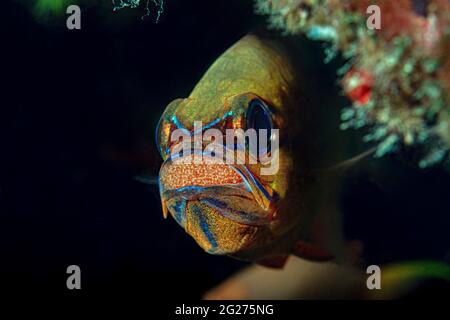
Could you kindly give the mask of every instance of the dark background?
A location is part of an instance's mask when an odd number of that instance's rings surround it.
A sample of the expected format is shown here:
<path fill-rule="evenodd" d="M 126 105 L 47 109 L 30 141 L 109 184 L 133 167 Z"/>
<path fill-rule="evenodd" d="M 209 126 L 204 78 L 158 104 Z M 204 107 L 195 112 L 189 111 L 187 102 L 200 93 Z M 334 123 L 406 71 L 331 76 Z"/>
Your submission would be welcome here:
<path fill-rule="evenodd" d="M 153 17 L 141 20 L 142 10 L 125 10 L 113 13 L 111 7 L 93 6 L 82 11 L 82 31 L 68 31 L 63 17 L 37 22 L 27 9 L 16 2 L 3 2 L 0 12 L 2 39 L 0 119 L 0 290 L 4 292 L 41 292 L 73 294 L 66 289 L 66 267 L 72 264 L 80 265 L 82 272 L 82 295 L 147 293 L 162 298 L 195 298 L 246 264 L 226 257 L 217 257 L 206 254 L 170 219 L 163 221 L 157 188 L 138 183 L 133 177 L 145 172 L 156 175 L 160 162 L 154 143 L 154 129 L 161 113 L 172 99 L 187 96 L 202 74 L 220 53 L 256 26 L 264 24 L 264 18 L 254 15 L 252 1 L 172 0 L 167 2 L 161 21 L 155 25 Z M 347 181 L 343 199 L 347 235 L 365 241 L 367 262 L 379 264 L 392 261 L 422 258 L 447 259 L 449 239 L 450 185 L 447 172 L 440 167 L 422 172 L 400 157 L 391 156 L 364 166 L 368 170 Z M 317 51 L 317 68 L 313 78 L 320 96 L 329 89 L 337 95 L 332 65 L 323 67 L 319 45 L 312 45 Z M 344 105 L 346 99 L 336 98 Z"/>
<path fill-rule="evenodd" d="M 82 31 L 67 31 L 65 17 L 37 22 L 26 8 L 16 3 L 3 3 L 0 12 L 3 26 L 2 49 L 2 97 L 0 115 L 1 144 L 0 155 L 0 281 L 2 290 L 66 292 L 66 267 L 73 264 L 81 266 L 83 294 L 157 292 L 161 298 L 196 297 L 244 264 L 231 259 L 206 255 L 172 219 L 163 221 L 158 189 L 135 181 L 134 177 L 144 171 L 157 175 L 160 162 L 154 143 L 154 129 L 161 113 L 172 99 L 187 96 L 202 74 L 220 53 L 250 30 L 254 16 L 251 2 L 233 1 L 167 1 L 166 12 L 159 23 L 155 25 L 153 16 L 141 21 L 144 10 L 123 10 L 113 14 L 111 6 L 91 7 L 82 11 Z"/>

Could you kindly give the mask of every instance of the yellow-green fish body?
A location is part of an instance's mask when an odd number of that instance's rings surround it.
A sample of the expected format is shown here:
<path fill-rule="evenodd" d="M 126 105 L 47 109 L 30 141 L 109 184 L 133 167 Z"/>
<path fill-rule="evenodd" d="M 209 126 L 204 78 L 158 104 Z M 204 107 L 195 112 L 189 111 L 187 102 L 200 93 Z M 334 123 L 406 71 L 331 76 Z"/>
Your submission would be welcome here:
<path fill-rule="evenodd" d="M 307 212 L 307 201 L 310 197 L 311 189 L 299 173 L 309 166 L 306 143 L 299 143 L 303 119 L 307 113 L 300 86 L 303 82 L 292 58 L 280 42 L 248 34 L 216 60 L 196 86 L 188 98 L 175 100 L 168 105 L 157 128 L 159 149 L 165 161 L 160 170 L 160 188 L 164 213 L 169 212 L 182 227 L 209 253 L 230 255 L 238 258 L 257 261 L 274 265 L 282 265 L 285 257 L 291 253 L 315 259 L 328 259 L 331 255 L 305 240 L 312 240 L 308 228 L 314 221 Z M 172 158 L 177 142 L 171 142 L 171 134 L 178 129 L 195 136 L 195 121 L 202 121 L 203 129 L 216 129 L 225 135 L 227 129 L 246 129 L 250 127 L 278 129 L 279 148 L 267 152 L 271 157 L 278 156 L 279 166 L 276 174 L 266 175 L 259 174 L 264 164 L 206 164 L 200 161 L 196 164 L 176 164 Z M 248 150 L 240 151 L 248 155 Z"/>

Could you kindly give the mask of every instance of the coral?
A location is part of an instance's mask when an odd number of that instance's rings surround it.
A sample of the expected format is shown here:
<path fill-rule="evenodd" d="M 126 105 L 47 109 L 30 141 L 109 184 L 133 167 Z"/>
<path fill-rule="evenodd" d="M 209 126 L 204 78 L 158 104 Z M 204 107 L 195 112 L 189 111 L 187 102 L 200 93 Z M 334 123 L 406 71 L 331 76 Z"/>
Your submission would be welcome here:
<path fill-rule="evenodd" d="M 145 8 L 146 12 L 146 13 L 142 18 L 144 19 L 145 17 L 150 15 L 150 1 L 152 1 L 156 7 L 157 9 L 157 13 L 156 22 L 158 22 L 164 10 L 164 0 L 146 0 Z M 141 2 L 140 0 L 112 0 L 114 7 L 115 11 L 126 7 L 133 8 L 138 8 Z"/>
<path fill-rule="evenodd" d="M 312 39 L 328 42 L 327 62 L 340 53 L 347 62 L 338 72 L 343 91 L 353 103 L 342 111 L 342 129 L 367 127 L 370 131 L 363 140 L 378 143 L 376 155 L 380 156 L 396 150 L 401 146 L 420 146 L 423 154 L 418 165 L 423 168 L 431 166 L 446 159 L 450 145 L 450 3 L 446 0 L 413 1 L 409 0 L 390 1 L 386 0 L 373 1 L 367 0 L 256 0 L 256 11 L 269 16 L 269 25 L 290 34 L 305 34 Z M 366 9 L 373 4 L 380 6 L 382 17 L 382 28 L 378 30 L 369 30 L 366 25 L 367 18 Z"/>

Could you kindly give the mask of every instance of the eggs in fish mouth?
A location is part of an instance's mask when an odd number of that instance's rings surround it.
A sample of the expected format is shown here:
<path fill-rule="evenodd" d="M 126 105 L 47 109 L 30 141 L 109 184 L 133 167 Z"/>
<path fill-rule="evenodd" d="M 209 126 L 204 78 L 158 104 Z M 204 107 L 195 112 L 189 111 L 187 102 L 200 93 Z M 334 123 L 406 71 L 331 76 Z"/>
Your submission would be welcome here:
<path fill-rule="evenodd" d="M 232 254 L 247 247 L 254 242 L 259 227 L 267 225 L 274 219 L 274 211 L 271 205 L 273 200 L 272 193 L 267 187 L 261 192 L 262 187 L 250 171 L 243 165 L 230 165 L 204 156 L 197 160 L 195 156 L 186 161 L 177 162 L 169 159 L 162 165 L 160 172 L 160 189 L 163 205 L 177 222 L 192 236 L 203 249 L 210 253 L 217 254 Z"/>
<path fill-rule="evenodd" d="M 196 163 L 193 158 L 190 164 L 180 162 L 173 165 L 166 165 L 162 167 L 160 177 L 161 175 L 161 182 L 165 188 L 172 189 L 177 189 L 189 186 L 195 186 L 204 187 L 222 184 L 224 185 L 229 184 L 229 185 L 238 184 L 243 182 L 243 177 L 230 167 L 230 166 L 216 162 L 217 163 L 209 163 L 204 159 L 200 159 L 200 163 Z"/>

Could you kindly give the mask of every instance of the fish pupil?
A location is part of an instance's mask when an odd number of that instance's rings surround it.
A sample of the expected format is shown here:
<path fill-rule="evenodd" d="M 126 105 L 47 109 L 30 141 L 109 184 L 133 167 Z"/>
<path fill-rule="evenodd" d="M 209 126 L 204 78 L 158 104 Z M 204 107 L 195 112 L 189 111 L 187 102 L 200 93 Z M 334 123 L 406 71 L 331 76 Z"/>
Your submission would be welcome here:
<path fill-rule="evenodd" d="M 273 129 L 273 125 L 269 109 L 265 103 L 259 99 L 255 99 L 250 102 L 250 104 L 247 116 L 247 124 L 248 128 L 255 129 L 257 134 L 258 148 L 260 154 L 264 154 L 270 152 L 270 147 L 271 129 Z M 261 130 L 266 130 L 265 135 L 265 139 L 261 140 L 263 132 Z"/>

